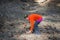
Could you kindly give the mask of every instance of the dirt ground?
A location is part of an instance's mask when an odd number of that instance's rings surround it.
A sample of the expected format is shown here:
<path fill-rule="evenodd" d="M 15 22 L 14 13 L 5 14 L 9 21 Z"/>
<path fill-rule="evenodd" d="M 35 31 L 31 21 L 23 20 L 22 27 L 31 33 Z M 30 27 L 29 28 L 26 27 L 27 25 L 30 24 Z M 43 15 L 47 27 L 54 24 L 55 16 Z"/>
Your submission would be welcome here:
<path fill-rule="evenodd" d="M 29 8 L 28 6 L 26 10 L 23 10 L 21 9 L 22 5 L 24 9 L 24 6 L 22 4 L 24 3 L 20 3 L 10 2 L 11 3 L 7 3 L 0 5 L 0 14 L 3 18 L 4 22 L 5 21 L 4 24 L 2 24 L 4 23 L 0 24 L 4 26 L 0 29 L 0 40 L 60 40 L 60 7 L 55 6 L 57 7 L 52 6 L 52 8 L 50 7 L 51 8 L 47 7 L 42 7 L 38 6 L 37 10 L 31 9 L 33 10 L 27 9 Z M 40 34 L 36 35 L 38 34 L 32 34 L 34 33 L 30 34 L 25 34 L 25 33 L 28 29 L 29 25 L 30 26 L 28 22 L 28 20 L 27 22 L 24 18 L 23 20 L 23 17 L 26 12 L 26 14 L 30 13 L 34 12 L 32 13 L 38 13 L 42 15 L 44 20 L 38 25 L 40 29 Z M 23 22 L 26 22 L 27 25 L 25 29 L 23 27 Z M 34 6 L 31 7 L 30 5 L 30 8 L 33 8 Z M 0 17 L 0 19 L 1 19 L 1 18 Z M 7 20 L 5 20 L 5 19 L 6 19 Z M 0 20 L 0 22 L 1 22 L 1 21 Z"/>

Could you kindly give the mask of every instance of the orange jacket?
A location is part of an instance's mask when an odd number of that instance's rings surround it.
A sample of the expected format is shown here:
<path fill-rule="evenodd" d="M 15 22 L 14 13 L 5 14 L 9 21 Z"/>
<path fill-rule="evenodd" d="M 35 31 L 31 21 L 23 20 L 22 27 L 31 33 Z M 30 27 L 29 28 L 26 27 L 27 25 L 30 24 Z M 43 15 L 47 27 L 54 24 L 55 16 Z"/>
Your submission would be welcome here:
<path fill-rule="evenodd" d="M 39 19 L 43 17 L 42 16 L 38 14 L 30 14 L 28 17 L 28 19 L 30 23 L 30 31 L 33 31 L 34 27 L 34 22 Z"/>

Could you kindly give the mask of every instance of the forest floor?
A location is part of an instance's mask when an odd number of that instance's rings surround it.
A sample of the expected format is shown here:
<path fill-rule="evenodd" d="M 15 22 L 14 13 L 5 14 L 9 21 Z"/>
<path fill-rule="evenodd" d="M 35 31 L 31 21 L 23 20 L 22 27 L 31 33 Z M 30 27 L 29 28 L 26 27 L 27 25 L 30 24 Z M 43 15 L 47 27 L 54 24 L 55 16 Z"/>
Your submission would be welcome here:
<path fill-rule="evenodd" d="M 22 13 L 28 13 L 28 11 L 25 12 L 25 11 L 24 12 L 20 9 L 20 7 L 19 7 L 21 4 L 19 4 L 18 3 L 16 4 L 16 3 L 9 3 L 10 4 L 2 5 L 2 6 L 0 5 L 1 7 L 0 7 L 1 13 L 5 13 L 5 17 L 7 15 L 8 19 L 7 21 L 5 21 L 4 26 L 2 27 L 2 29 L 0 29 L 0 40 L 60 40 L 60 16 L 59 13 L 57 12 L 58 9 L 53 8 L 52 10 L 50 10 L 49 11 L 47 9 L 43 7 L 43 8 L 40 8 L 40 10 L 37 11 L 37 13 L 41 13 L 44 19 L 40 24 L 38 25 L 40 30 L 40 34 L 37 35 L 37 34 L 31 33 L 31 34 L 25 34 L 25 33 L 28 30 L 28 28 L 30 26 L 28 22 L 26 22 L 26 20 L 23 19 L 23 20 L 20 20 L 19 18 L 22 18 L 22 16 L 21 15 L 23 15 L 23 14 L 20 14 L 20 12 L 22 11 Z M 27 26 L 25 29 L 23 28 L 23 22 L 26 22 Z M 17 19 L 13 19 L 15 16 L 18 16 L 16 17 Z M 3 11 L 5 11 L 3 12 Z M 11 17 L 9 18 L 9 17 Z M 53 10 L 54 9 L 54 10 Z M 19 10 L 20 10 L 20 11 Z M 30 11 L 31 12 L 31 11 Z M 17 14 L 17 15 L 16 15 Z M 11 18 L 12 18 L 12 19 Z"/>

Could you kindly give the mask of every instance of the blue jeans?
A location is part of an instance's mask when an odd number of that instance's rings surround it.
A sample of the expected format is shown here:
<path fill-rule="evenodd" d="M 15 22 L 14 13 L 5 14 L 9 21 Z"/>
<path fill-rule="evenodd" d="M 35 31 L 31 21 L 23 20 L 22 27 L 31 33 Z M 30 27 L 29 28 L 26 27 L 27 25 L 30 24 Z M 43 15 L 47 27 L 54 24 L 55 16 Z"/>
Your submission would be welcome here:
<path fill-rule="evenodd" d="M 36 21 L 34 25 L 33 33 L 40 34 L 39 27 L 38 29 L 38 24 L 41 22 Z"/>

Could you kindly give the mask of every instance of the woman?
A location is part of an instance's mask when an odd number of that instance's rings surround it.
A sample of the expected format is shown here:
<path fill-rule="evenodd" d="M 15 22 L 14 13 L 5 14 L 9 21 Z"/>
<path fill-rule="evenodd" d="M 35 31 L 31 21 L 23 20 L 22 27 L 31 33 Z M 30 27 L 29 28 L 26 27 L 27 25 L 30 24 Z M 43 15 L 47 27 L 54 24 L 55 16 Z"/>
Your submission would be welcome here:
<path fill-rule="evenodd" d="M 24 18 L 28 20 L 30 23 L 30 28 L 28 32 L 26 33 L 39 33 L 39 30 L 38 25 L 42 20 L 43 18 L 41 17 L 43 16 L 36 13 L 31 13 L 33 14 L 27 15 L 26 14 Z"/>

